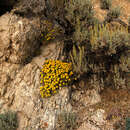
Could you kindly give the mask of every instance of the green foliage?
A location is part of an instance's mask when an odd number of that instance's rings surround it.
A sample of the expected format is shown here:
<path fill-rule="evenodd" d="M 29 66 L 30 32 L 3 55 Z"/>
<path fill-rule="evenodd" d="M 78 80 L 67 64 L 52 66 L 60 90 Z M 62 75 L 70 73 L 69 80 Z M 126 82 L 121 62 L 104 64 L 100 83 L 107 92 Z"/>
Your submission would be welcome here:
<path fill-rule="evenodd" d="M 7 111 L 9 112 L 3 113 L 5 114 L 0 114 L 0 130 L 16 130 L 18 126 L 17 116 L 15 112 Z"/>
<path fill-rule="evenodd" d="M 56 60 L 49 59 L 51 60 L 46 60 L 43 66 L 43 68 L 41 72 L 41 82 L 40 93 L 42 97 L 50 97 L 51 95 L 56 93 L 59 88 L 69 85 L 69 84 L 71 81 L 73 77 L 72 67 L 71 63 L 66 63 Z"/>
<path fill-rule="evenodd" d="M 64 6 L 65 6 L 62 17 L 58 17 L 61 15 L 57 15 L 56 19 L 62 23 L 62 24 L 59 25 L 63 25 L 67 36 L 67 40 L 64 42 L 68 45 L 71 41 L 72 45 L 71 47 L 69 46 L 69 50 L 71 49 L 70 53 L 66 52 L 68 53 L 70 57 L 68 59 L 70 58 L 73 65 L 73 69 L 79 76 L 83 74 L 90 74 L 90 79 L 94 79 L 94 83 L 97 83 L 97 80 L 99 85 L 121 87 L 119 86 L 124 86 L 125 82 L 124 72 L 128 71 L 128 45 L 130 42 L 130 35 L 128 32 L 128 28 L 125 28 L 121 26 L 117 26 L 112 24 L 107 24 L 107 22 L 111 22 L 114 19 L 118 18 L 121 14 L 121 8 L 117 7 L 115 8 L 111 8 L 111 1 L 109 0 L 101 0 L 101 3 L 104 8 L 110 9 L 104 22 L 105 24 L 100 23 L 94 16 L 93 6 L 92 5 L 91 0 L 69 0 L 71 1 L 66 0 Z M 74 29 L 69 28 L 67 31 L 67 27 L 71 27 Z M 66 31 L 70 32 L 72 33 L 67 33 L 68 32 Z"/>
<path fill-rule="evenodd" d="M 120 7 L 116 7 L 111 9 L 110 10 L 107 15 L 108 18 L 111 19 L 115 19 L 120 17 L 121 13 L 121 8 Z"/>
<path fill-rule="evenodd" d="M 76 125 L 77 115 L 74 113 L 68 112 L 70 113 L 66 112 L 64 112 L 60 114 L 59 113 L 58 118 L 57 122 L 58 122 L 57 130 L 72 130 L 76 127 L 77 123 Z"/>
<path fill-rule="evenodd" d="M 100 3 L 101 9 L 110 9 L 112 5 L 112 0 L 100 0 Z"/>
<path fill-rule="evenodd" d="M 79 76 L 86 72 L 87 72 L 86 61 L 85 57 L 84 46 L 78 46 L 78 47 L 77 49 L 75 45 L 73 45 L 73 48 L 71 52 L 70 53 L 71 60 L 73 64 L 73 68 L 74 72 L 77 72 L 75 73 L 79 74 Z"/>
<path fill-rule="evenodd" d="M 96 22 L 98 21 L 93 17 L 94 15 L 93 7 L 91 1 L 92 0 L 73 0 L 66 3 L 65 8 L 65 9 L 67 13 L 66 14 L 66 18 L 70 23 L 71 24 L 72 24 L 75 29 L 72 39 L 76 42 L 80 43 L 87 39 L 88 35 L 88 29 L 87 31 L 88 26 L 89 26 L 95 23 Z"/>
<path fill-rule="evenodd" d="M 129 116 L 126 120 L 126 130 L 129 130 L 130 128 L 130 118 Z"/>
<path fill-rule="evenodd" d="M 117 88 L 125 85 L 124 72 L 127 72 L 128 70 L 128 55 L 127 55 L 129 43 L 130 43 L 130 35 L 128 32 L 128 28 L 125 28 L 121 26 L 117 27 L 113 27 L 110 25 L 95 25 L 93 30 L 91 32 L 90 41 L 91 47 L 90 54 L 86 54 L 88 60 L 87 61 L 89 67 L 92 72 L 93 73 L 97 75 L 98 80 L 101 80 L 102 83 L 110 84 L 111 82 L 111 85 Z M 89 55 L 93 53 L 93 57 Z"/>
<path fill-rule="evenodd" d="M 130 17 L 129 15 L 128 21 L 129 27 L 130 25 Z"/>
<path fill-rule="evenodd" d="M 94 80 L 94 82 L 92 81 L 90 82 L 95 84 L 95 86 L 103 86 L 101 87 L 108 86 L 112 86 L 116 88 L 120 87 L 125 85 L 124 73 L 128 71 L 128 46 L 130 42 L 130 35 L 128 32 L 128 28 L 126 28 L 122 26 L 113 26 L 110 24 L 102 25 L 98 24 L 100 25 L 93 25 L 95 26 L 90 28 L 89 42 L 81 46 L 74 45 L 72 50 L 70 54 L 71 60 L 73 64 L 74 71 L 80 75 L 80 76 L 84 74 L 90 73 L 92 75 L 91 76 L 90 80 Z"/>
<path fill-rule="evenodd" d="M 117 26 L 112 27 L 111 25 L 107 24 L 105 25 L 95 25 L 93 30 L 90 31 L 91 36 L 90 37 L 90 41 L 92 48 L 92 49 L 96 50 L 98 47 L 98 49 L 103 47 L 107 47 L 107 51 L 104 52 L 110 55 L 113 54 L 114 54 L 114 51 L 116 54 L 115 49 L 116 48 L 121 45 L 128 45 L 129 38 L 128 37 L 129 33 L 128 35 L 128 28 L 126 28 L 122 26 L 119 26 L 115 27 Z"/>

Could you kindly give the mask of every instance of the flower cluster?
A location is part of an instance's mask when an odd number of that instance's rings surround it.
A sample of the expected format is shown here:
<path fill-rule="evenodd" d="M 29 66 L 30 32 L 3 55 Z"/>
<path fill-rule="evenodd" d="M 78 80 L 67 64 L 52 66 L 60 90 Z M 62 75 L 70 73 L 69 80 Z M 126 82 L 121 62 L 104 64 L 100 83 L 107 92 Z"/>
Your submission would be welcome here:
<path fill-rule="evenodd" d="M 41 79 L 40 83 L 41 83 L 40 89 L 40 93 L 42 97 L 50 97 L 51 95 L 56 93 L 59 88 L 66 86 L 70 83 L 73 76 L 72 68 L 72 64 L 70 63 L 66 63 L 58 60 L 54 60 L 50 59 L 51 60 L 46 60 L 41 71 Z"/>
<path fill-rule="evenodd" d="M 44 39 L 48 41 L 56 38 L 56 36 L 60 34 L 61 33 L 61 29 L 53 24 L 54 23 L 47 21 L 49 20 L 45 20 L 44 19 L 43 24 L 45 27 L 45 34 L 42 33 L 41 36 L 45 38 Z"/>

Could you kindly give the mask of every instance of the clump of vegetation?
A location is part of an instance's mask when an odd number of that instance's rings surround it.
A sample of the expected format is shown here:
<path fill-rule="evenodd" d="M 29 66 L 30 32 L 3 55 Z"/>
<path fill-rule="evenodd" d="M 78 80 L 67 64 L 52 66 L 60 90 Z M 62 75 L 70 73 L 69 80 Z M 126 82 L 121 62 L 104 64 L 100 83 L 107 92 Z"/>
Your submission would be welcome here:
<path fill-rule="evenodd" d="M 41 72 L 41 82 L 40 93 L 42 97 L 50 97 L 51 95 L 56 93 L 58 89 L 60 89 L 62 87 L 69 85 L 69 82 L 70 84 L 72 77 L 73 79 L 72 65 L 71 63 L 67 63 L 59 61 L 60 60 L 55 60 L 49 59 L 51 60 L 46 60 L 43 66 L 43 68 Z"/>
<path fill-rule="evenodd" d="M 18 127 L 17 114 L 14 112 L 8 111 L 8 112 L 1 114 L 0 115 L 0 130 L 16 130 Z"/>
<path fill-rule="evenodd" d="M 101 5 L 100 3 L 101 9 L 110 9 L 112 5 L 112 0 L 100 0 Z"/>
<path fill-rule="evenodd" d="M 73 41 L 79 43 L 80 43 L 86 40 L 88 36 L 88 32 L 89 32 L 87 28 L 91 25 L 92 25 L 96 22 L 99 22 L 93 17 L 94 15 L 93 6 L 90 0 L 83 0 L 85 1 L 79 0 L 74 0 L 72 1 L 71 1 L 67 3 L 66 2 L 65 8 L 66 12 L 66 16 L 65 16 L 66 18 L 74 28 L 74 32 L 72 38 Z"/>
<path fill-rule="evenodd" d="M 110 49 L 108 49 L 103 53 L 107 53 L 108 51 L 112 51 L 108 53 L 111 55 L 113 51 L 113 53 L 114 55 L 114 52 L 117 53 L 114 51 L 117 46 L 124 45 L 128 45 L 128 34 L 129 36 L 128 32 L 128 28 L 126 28 L 122 26 L 112 26 L 109 24 L 104 25 L 105 24 L 101 25 L 95 25 L 93 29 L 93 30 L 90 31 L 90 42 L 93 50 L 95 47 L 95 49 L 103 47 L 103 46 L 108 48 Z M 124 35 L 124 39 L 125 40 L 121 41 L 121 37 L 122 39 Z"/>
<path fill-rule="evenodd" d="M 67 50 L 66 52 L 67 58 L 63 60 L 65 60 L 69 62 L 71 60 L 73 68 L 72 68 L 74 73 L 75 72 L 79 75 L 89 75 L 92 80 L 94 79 L 94 83 L 100 82 L 99 83 L 99 85 L 109 86 L 113 86 L 117 87 L 120 86 L 124 86 L 125 79 L 124 74 L 128 69 L 127 57 L 129 56 L 127 55 L 128 49 L 128 44 L 130 41 L 129 36 L 128 29 L 121 26 L 119 27 L 113 26 L 111 23 L 110 25 L 106 24 L 117 19 L 121 14 L 121 8 L 117 7 L 115 8 L 111 8 L 111 1 L 109 0 L 101 0 L 104 8 L 110 9 L 104 22 L 100 23 L 94 16 L 93 6 L 91 2 L 91 0 L 74 0 L 70 1 L 66 0 L 64 4 L 65 8 L 60 10 L 61 12 L 56 13 L 56 14 L 54 19 L 58 22 L 57 23 L 63 27 L 65 39 L 65 47 L 67 46 L 68 47 L 63 50 Z M 62 12 L 63 14 L 60 13 Z M 42 87 L 43 89 L 43 84 Z"/>
<path fill-rule="evenodd" d="M 130 25 L 130 17 L 129 15 L 128 22 L 129 27 Z"/>
<path fill-rule="evenodd" d="M 102 24 L 95 20 L 94 19 L 94 15 L 93 8 L 92 4 L 90 0 L 81 1 L 75 0 L 69 2 L 68 3 L 65 8 L 67 12 L 66 15 L 67 20 L 72 24 L 75 29 L 73 35 L 71 36 L 72 42 L 73 43 L 72 48 L 69 53 L 70 59 L 73 65 L 73 71 L 77 73 L 78 77 L 83 77 L 80 75 L 84 75 L 88 74 L 92 76 L 91 77 L 92 81 L 94 76 L 94 83 L 99 80 L 99 85 L 105 86 L 109 85 L 114 86 L 118 88 L 120 86 L 124 86 L 125 82 L 124 77 L 124 71 L 128 70 L 123 68 L 128 68 L 127 57 L 126 53 L 128 49 L 129 38 L 128 29 L 121 26 L 120 27 L 109 25 L 107 23 L 114 19 L 119 18 L 120 14 L 121 14 L 120 9 L 119 7 L 114 8 L 110 8 L 110 10 L 107 15 L 107 19 L 105 24 Z M 111 2 L 106 0 L 107 5 L 111 6 Z"/>
<path fill-rule="evenodd" d="M 66 15 L 65 16 L 66 18 L 69 22 L 74 28 L 74 30 L 73 35 L 72 33 L 70 40 L 71 38 L 72 48 L 72 49 L 69 54 L 67 50 L 67 52 L 70 56 L 70 58 L 73 64 L 73 70 L 79 75 L 84 74 L 82 73 L 87 72 L 86 64 L 85 53 L 85 48 L 83 44 L 89 40 L 89 27 L 95 24 L 100 22 L 95 18 L 94 19 L 94 15 L 93 6 L 91 0 L 83 0 L 85 1 L 79 0 L 72 0 L 74 1 L 70 1 L 65 4 Z"/>
<path fill-rule="evenodd" d="M 88 71 L 86 65 L 87 63 L 85 57 L 84 46 L 78 46 L 78 48 L 74 45 L 73 44 L 73 48 L 71 52 L 70 51 L 70 56 L 73 64 L 73 68 L 74 72 L 77 72 L 75 73 L 79 74 L 79 76 Z"/>
<path fill-rule="evenodd" d="M 117 27 L 113 27 L 110 25 L 98 25 L 100 26 L 95 25 L 94 29 L 91 32 L 90 40 L 91 48 L 90 54 L 93 54 L 93 60 L 91 55 L 90 57 L 89 54 L 86 55 L 88 60 L 87 62 L 89 67 L 92 72 L 92 73 L 97 74 L 98 80 L 101 80 L 102 83 L 109 84 L 111 80 L 111 85 L 116 87 L 117 88 L 125 85 L 124 73 L 128 71 L 128 45 L 130 42 L 130 36 L 128 32 L 128 29 L 121 26 Z"/>
<path fill-rule="evenodd" d="M 111 19 L 116 19 L 120 17 L 121 13 L 121 8 L 119 7 L 114 7 L 116 8 L 111 8 L 107 15 L 108 18 Z"/>
<path fill-rule="evenodd" d="M 57 130 L 74 130 L 72 129 L 76 128 L 77 124 L 77 115 L 74 113 L 68 112 L 64 112 L 58 115 L 57 126 Z"/>
<path fill-rule="evenodd" d="M 42 23 L 44 27 L 44 33 L 41 34 L 41 35 L 43 39 L 44 40 L 49 41 L 54 39 L 59 35 L 61 35 L 59 34 L 63 32 L 62 31 L 59 27 L 59 26 L 54 25 L 53 23 L 47 20 L 43 20 Z"/>
<path fill-rule="evenodd" d="M 73 48 L 70 54 L 71 59 L 74 67 L 74 71 L 78 73 L 79 75 L 88 74 L 89 72 L 91 78 L 89 79 L 94 80 L 94 82 L 92 81 L 90 82 L 96 84 L 95 86 L 97 86 L 99 85 L 103 87 L 109 85 L 107 86 L 112 86 L 116 88 L 118 88 L 122 86 L 125 86 L 125 82 L 124 73 L 128 71 L 128 55 L 127 53 L 128 49 L 128 45 L 130 42 L 130 37 L 128 31 L 128 29 L 122 26 L 113 26 L 110 24 L 103 25 L 98 24 L 100 25 L 94 25 L 90 30 L 89 41 L 85 44 L 84 45 L 79 47 L 73 46 Z M 98 81 L 98 85 L 97 85 L 97 81 Z"/>
<path fill-rule="evenodd" d="M 130 128 L 130 117 L 126 119 L 126 130 L 129 130 Z"/>

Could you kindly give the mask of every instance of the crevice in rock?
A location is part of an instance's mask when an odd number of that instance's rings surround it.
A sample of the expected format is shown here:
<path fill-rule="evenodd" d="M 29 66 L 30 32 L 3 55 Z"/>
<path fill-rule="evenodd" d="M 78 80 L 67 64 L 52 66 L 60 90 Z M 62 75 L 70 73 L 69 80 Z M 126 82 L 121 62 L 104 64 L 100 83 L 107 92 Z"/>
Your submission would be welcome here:
<path fill-rule="evenodd" d="M 0 3 L 0 16 L 6 13 L 6 12 L 10 12 L 13 8 L 13 7 L 17 1 L 18 0 L 1 0 Z"/>
<path fill-rule="evenodd" d="M 41 41 L 39 39 L 39 44 L 33 54 L 31 51 L 30 53 L 27 58 L 26 58 L 22 64 L 25 65 L 31 63 L 33 59 L 34 58 L 40 55 L 41 53 L 40 49 L 42 45 Z"/>

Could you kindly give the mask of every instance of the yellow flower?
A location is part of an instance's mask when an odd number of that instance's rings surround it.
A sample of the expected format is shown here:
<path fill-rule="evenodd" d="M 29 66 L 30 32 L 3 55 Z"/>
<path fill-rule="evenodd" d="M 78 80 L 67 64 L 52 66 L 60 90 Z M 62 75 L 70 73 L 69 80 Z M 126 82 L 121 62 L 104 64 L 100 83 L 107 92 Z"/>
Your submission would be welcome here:
<path fill-rule="evenodd" d="M 53 93 L 56 93 L 58 91 L 53 91 Z"/>
<path fill-rule="evenodd" d="M 55 87 L 58 88 L 58 86 Z"/>
<path fill-rule="evenodd" d="M 40 89 L 41 90 L 45 87 L 41 86 Z"/>
<path fill-rule="evenodd" d="M 74 73 L 71 71 L 70 74 L 71 75 Z"/>
<path fill-rule="evenodd" d="M 40 93 L 42 97 L 48 97 L 57 92 L 56 90 L 60 88 L 58 87 L 62 87 L 62 85 L 67 85 L 68 81 L 72 80 L 71 79 L 71 75 L 74 73 L 71 71 L 71 64 L 69 63 L 64 63 L 58 60 L 54 61 L 56 60 L 49 59 L 51 60 L 46 60 L 43 66 L 42 71 L 40 74 L 41 74 L 40 79 L 41 77 L 41 83 L 44 85 L 39 88 L 41 92 Z M 48 37 L 50 36 L 48 33 Z M 69 72 L 71 73 L 68 73 Z M 44 84 L 43 83 L 44 81 Z"/>

